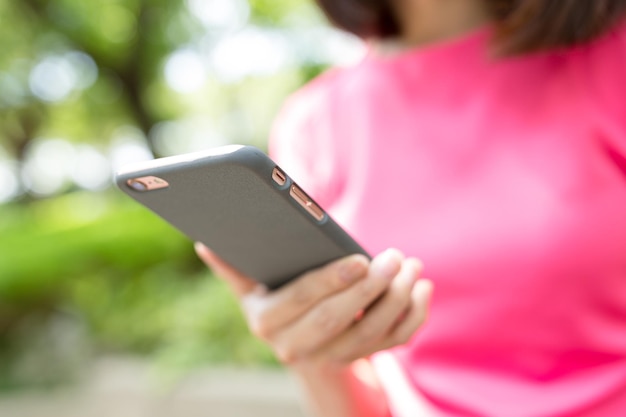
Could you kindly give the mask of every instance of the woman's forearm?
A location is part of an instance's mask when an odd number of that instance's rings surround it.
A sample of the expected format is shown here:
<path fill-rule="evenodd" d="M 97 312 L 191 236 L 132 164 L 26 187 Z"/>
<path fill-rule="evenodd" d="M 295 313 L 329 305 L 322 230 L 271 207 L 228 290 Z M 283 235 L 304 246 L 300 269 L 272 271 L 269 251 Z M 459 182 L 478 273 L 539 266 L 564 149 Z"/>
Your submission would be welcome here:
<path fill-rule="evenodd" d="M 390 416 L 385 395 L 375 379 L 371 365 L 367 360 L 361 360 L 348 367 L 339 369 L 335 368 L 323 368 L 310 365 L 296 366 L 291 369 L 300 383 L 311 414 L 317 417 L 386 417 Z"/>

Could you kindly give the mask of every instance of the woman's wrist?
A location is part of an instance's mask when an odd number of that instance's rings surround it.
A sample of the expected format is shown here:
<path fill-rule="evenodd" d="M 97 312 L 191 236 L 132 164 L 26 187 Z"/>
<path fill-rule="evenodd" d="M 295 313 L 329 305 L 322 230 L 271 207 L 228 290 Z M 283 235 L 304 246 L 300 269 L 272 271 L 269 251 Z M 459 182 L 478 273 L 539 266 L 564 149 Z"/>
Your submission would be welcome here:
<path fill-rule="evenodd" d="M 308 377 L 318 377 L 322 378 L 327 377 L 335 377 L 351 373 L 350 372 L 350 364 L 332 364 L 327 362 L 315 361 L 302 361 L 287 365 L 287 368 L 293 373 L 299 376 Z"/>
<path fill-rule="evenodd" d="M 367 359 L 362 359 L 347 365 L 343 365 L 310 361 L 289 365 L 288 367 L 299 382 L 307 399 L 313 415 L 328 417 L 387 417 L 389 413 L 386 398 L 373 372 L 371 365 Z"/>

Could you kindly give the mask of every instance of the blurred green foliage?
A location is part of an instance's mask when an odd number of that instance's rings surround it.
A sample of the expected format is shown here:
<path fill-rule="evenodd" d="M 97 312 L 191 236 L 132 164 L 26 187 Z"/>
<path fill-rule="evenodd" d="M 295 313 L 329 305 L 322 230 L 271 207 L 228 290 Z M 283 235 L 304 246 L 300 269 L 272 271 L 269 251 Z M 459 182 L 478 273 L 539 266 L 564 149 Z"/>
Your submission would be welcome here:
<path fill-rule="evenodd" d="M 166 80 L 166 65 L 177 51 L 193 50 L 202 58 L 214 50 L 220 41 L 248 27 L 284 29 L 320 26 L 321 18 L 309 0 L 206 0 L 206 4 L 241 4 L 244 22 L 226 27 L 211 22 L 212 8 L 206 9 L 204 19 L 191 6 L 204 7 L 201 0 L 4 0 L 0 2 L 0 202 L 0 232 L 0 390 L 55 383 L 68 379 L 92 357 L 102 354 L 144 355 L 169 369 L 185 369 L 207 363 L 276 364 L 270 350 L 249 335 L 235 300 L 220 281 L 214 278 L 196 258 L 190 241 L 157 217 L 102 184 L 87 192 L 67 175 L 50 191 L 36 191 L 28 170 L 36 144 L 52 138 L 94 150 L 112 160 L 120 130 L 131 126 L 155 157 L 170 147 L 157 133 L 164 122 L 179 126 L 186 120 L 201 120 L 199 135 L 218 134 L 232 141 L 264 145 L 274 115 L 287 95 L 322 70 L 326 64 L 315 59 L 294 59 L 269 74 L 255 73 L 225 80 L 208 64 L 206 79 L 195 91 L 179 92 Z M 187 131 L 165 138 L 174 145 L 187 139 Z M 212 132 L 201 131 L 208 125 Z"/>
<path fill-rule="evenodd" d="M 221 30 L 203 25 L 190 13 L 184 0 L 101 0 L 85 2 L 80 0 L 5 0 L 0 3 L 0 92 L 0 142 L 10 154 L 20 159 L 30 140 L 37 136 L 59 137 L 80 142 L 105 143 L 120 125 L 130 124 L 138 126 L 152 146 L 151 130 L 158 122 L 196 113 L 219 124 L 233 114 L 256 115 L 262 107 L 261 119 L 247 124 L 248 134 L 240 134 L 231 126 L 229 133 L 238 134 L 230 140 L 263 143 L 273 115 L 286 94 L 323 69 L 314 63 L 302 63 L 270 77 L 252 78 L 226 85 L 213 78 L 195 101 L 174 93 L 165 83 L 163 69 L 170 54 L 183 47 L 203 48 L 223 38 L 236 28 Z M 32 80 L 32 68 L 43 58 L 76 51 L 84 54 L 96 65 L 98 72 L 96 81 L 82 90 L 72 92 L 67 99 L 51 102 L 28 92 Z M 319 17 L 307 0 L 250 0 L 250 24 L 269 24 L 275 27 L 318 23 Z M 206 0 L 207 4 L 219 5 L 220 1 Z M 158 156 L 158 150 L 151 146 Z"/>
<path fill-rule="evenodd" d="M 84 359 L 97 354 L 142 354 L 175 369 L 183 369 L 204 363 L 229 362 L 244 364 L 275 364 L 270 351 L 249 335 L 234 299 L 221 282 L 211 277 L 196 258 L 188 240 L 153 214 L 131 202 L 118 200 L 117 196 L 77 192 L 53 199 L 34 202 L 26 209 L 19 205 L 0 206 L 0 254 L 0 389 L 37 384 L 49 384 L 61 381 L 75 372 L 77 356 Z M 73 344 L 68 345 L 64 338 L 70 338 Z"/>

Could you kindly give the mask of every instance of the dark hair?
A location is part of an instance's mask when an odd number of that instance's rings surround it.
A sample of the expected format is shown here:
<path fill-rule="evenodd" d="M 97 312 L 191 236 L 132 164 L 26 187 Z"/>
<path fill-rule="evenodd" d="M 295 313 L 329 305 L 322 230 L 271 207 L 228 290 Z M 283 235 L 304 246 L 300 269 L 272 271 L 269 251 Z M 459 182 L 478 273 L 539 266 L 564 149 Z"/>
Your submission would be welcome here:
<path fill-rule="evenodd" d="M 522 53 L 574 45 L 588 41 L 600 35 L 626 15 L 626 0 L 484 0 L 495 21 L 497 46 L 502 52 L 510 54 Z M 388 37 L 400 34 L 400 29 L 391 6 L 391 0 L 316 0 L 319 5 L 331 21 L 339 27 L 364 38 L 373 36 L 380 37 Z"/>

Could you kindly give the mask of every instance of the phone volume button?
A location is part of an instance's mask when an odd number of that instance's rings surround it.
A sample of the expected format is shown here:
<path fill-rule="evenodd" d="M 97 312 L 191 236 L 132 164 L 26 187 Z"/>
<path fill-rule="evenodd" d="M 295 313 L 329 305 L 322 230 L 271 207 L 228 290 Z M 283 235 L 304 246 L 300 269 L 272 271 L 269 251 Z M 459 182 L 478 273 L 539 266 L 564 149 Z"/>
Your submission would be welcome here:
<path fill-rule="evenodd" d="M 317 205 L 311 201 L 309 201 L 307 205 L 308 209 L 308 211 L 317 219 L 315 220 L 322 221 L 324 218 L 324 211 Z"/>
<path fill-rule="evenodd" d="M 293 199 L 297 202 L 313 217 L 318 221 L 322 221 L 324 218 L 324 211 L 310 199 L 310 197 L 296 185 L 295 184 L 290 187 L 290 194 Z"/>

